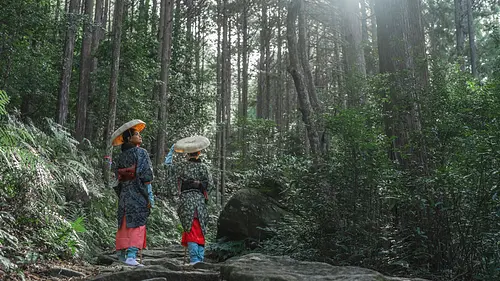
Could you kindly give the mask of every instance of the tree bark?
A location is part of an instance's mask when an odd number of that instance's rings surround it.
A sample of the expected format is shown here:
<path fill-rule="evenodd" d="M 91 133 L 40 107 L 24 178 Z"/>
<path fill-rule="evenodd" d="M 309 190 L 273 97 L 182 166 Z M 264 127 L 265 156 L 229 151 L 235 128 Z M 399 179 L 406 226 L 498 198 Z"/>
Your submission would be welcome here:
<path fill-rule="evenodd" d="M 157 12 L 158 4 L 157 0 L 152 0 L 152 6 L 151 25 L 151 33 L 153 36 L 157 36 L 158 39 L 158 37 L 157 23 L 158 19 Z"/>
<path fill-rule="evenodd" d="M 86 139 L 91 139 L 94 131 L 94 104 L 93 99 L 95 92 L 95 84 L 92 78 L 93 78 L 98 66 L 97 52 L 99 48 L 100 42 L 104 38 L 105 30 L 105 22 L 106 22 L 104 10 L 104 0 L 97 0 L 96 5 L 94 19 L 94 27 L 92 36 L 91 57 L 92 62 L 91 67 L 89 82 L 89 110 L 87 115 L 85 135 Z"/>
<path fill-rule="evenodd" d="M 368 14 L 367 12 L 368 8 L 366 2 L 366 0 L 360 0 L 361 8 L 361 23 L 362 45 L 363 49 L 364 57 L 366 72 L 367 75 L 373 75 L 375 72 L 373 66 L 372 62 L 371 64 L 372 58 L 372 51 L 369 38 L 368 27 Z"/>
<path fill-rule="evenodd" d="M 248 113 L 248 59 L 249 61 L 248 54 L 248 16 L 249 4 L 247 0 L 244 0 L 243 16 L 242 23 L 242 55 L 243 59 L 242 64 L 242 116 L 243 120 L 242 135 L 242 139 L 245 140 L 246 138 L 247 123 Z M 247 142 L 243 142 L 243 150 L 242 155 L 244 161 L 247 156 L 248 146 Z"/>
<path fill-rule="evenodd" d="M 105 0 L 103 25 L 104 25 L 104 30 L 107 31 L 107 30 L 111 30 L 110 25 L 110 10 L 111 10 L 110 5 L 110 0 Z M 103 37 L 104 39 L 104 34 Z"/>
<path fill-rule="evenodd" d="M 268 20 L 269 16 L 267 15 L 268 11 L 266 2 L 266 21 L 267 23 L 265 27 L 265 84 L 266 82 L 264 95 L 263 112 L 263 117 L 266 119 L 271 119 L 271 79 L 271 66 L 270 68 L 271 60 L 271 54 L 270 47 L 272 35 L 271 33 L 272 29 L 271 22 Z"/>
<path fill-rule="evenodd" d="M 388 75 L 389 88 L 386 94 L 389 101 L 384 104 L 386 134 L 390 137 L 394 137 L 389 154 L 390 158 L 406 169 L 415 166 L 421 166 L 425 164 L 421 148 L 417 147 L 415 140 L 420 133 L 421 128 L 418 103 L 419 97 L 427 85 L 427 64 L 425 58 L 425 43 L 422 39 L 423 35 L 423 28 L 421 21 L 420 0 L 377 0 L 375 8 L 377 16 L 378 38 L 378 49 L 380 61 L 380 72 Z"/>
<path fill-rule="evenodd" d="M 468 28 L 469 38 L 470 58 L 470 62 L 472 75 L 477 78 L 478 78 L 477 64 L 477 53 L 475 41 L 475 37 L 474 22 L 472 6 L 472 0 L 465 0 L 467 5 L 467 16 Z"/>
<path fill-rule="evenodd" d="M 223 62 L 222 69 L 222 119 L 223 129 L 222 127 L 221 146 L 221 168 L 220 166 L 221 174 L 221 206 L 224 206 L 225 201 L 226 179 L 226 174 L 227 170 L 226 163 L 226 158 L 228 155 L 227 142 L 229 138 L 231 119 L 230 121 L 231 113 L 231 108 L 230 104 L 231 100 L 231 71 L 230 32 L 230 23 L 228 17 L 228 0 L 223 0 L 223 19 L 222 58 Z"/>
<path fill-rule="evenodd" d="M 307 90 L 310 102 L 314 111 L 320 111 L 320 106 L 319 101 L 317 97 L 312 73 L 309 62 L 307 33 L 306 26 L 307 24 L 305 16 L 305 11 L 304 2 L 301 0 L 297 0 L 296 2 L 298 6 L 298 53 L 304 76 L 304 80 Z"/>
<path fill-rule="evenodd" d="M 92 45 L 92 32 L 93 20 L 92 18 L 94 6 L 94 0 L 85 0 L 85 17 L 84 32 L 81 53 L 80 73 L 79 82 L 77 104 L 77 108 L 75 130 L 75 137 L 77 141 L 82 141 L 85 135 L 87 117 L 89 93 L 90 76 L 92 65 L 91 49 Z"/>
<path fill-rule="evenodd" d="M 276 88 L 277 90 L 275 94 L 275 103 L 274 114 L 279 134 L 279 145 L 281 144 L 281 140 L 283 128 L 283 89 L 284 91 L 283 82 L 283 69 L 282 46 L 282 40 L 283 42 L 282 33 L 282 28 L 281 5 L 280 0 L 278 4 L 277 19 L 277 36 L 277 71 Z"/>
<path fill-rule="evenodd" d="M 64 51 L 62 66 L 60 83 L 58 99 L 58 105 L 57 120 L 58 124 L 64 126 L 67 120 L 69 111 L 69 91 L 71 79 L 74 52 L 76 33 L 76 28 L 77 14 L 79 10 L 79 0 L 71 0 L 69 4 L 69 11 L 67 16 L 68 20 L 68 28 L 66 32 L 65 46 Z"/>
<path fill-rule="evenodd" d="M 455 24 L 456 34 L 455 32 L 456 40 L 456 49 L 458 62 L 462 71 L 465 71 L 465 67 L 463 55 L 464 55 L 464 9 L 463 0 L 456 0 L 454 1 L 455 7 Z"/>
<path fill-rule="evenodd" d="M 361 25 L 359 3 L 357 1 L 347 0 L 343 0 L 342 12 L 343 16 L 344 37 L 345 47 L 344 45 L 346 65 L 348 100 L 348 106 L 353 107 L 363 104 L 364 98 L 362 95 L 363 85 L 366 78 L 366 70 L 364 54 L 362 46 L 362 27 Z"/>
<path fill-rule="evenodd" d="M 311 151 L 314 156 L 318 156 L 320 147 L 318 133 L 314 122 L 313 111 L 307 90 L 308 90 L 303 76 L 300 71 L 299 56 L 297 48 L 296 25 L 295 23 L 302 5 L 302 0 L 292 0 L 289 5 L 287 19 L 287 38 L 289 54 L 289 65 L 288 70 L 292 77 L 293 78 L 298 97 L 299 109 L 302 115 L 302 119 L 307 130 L 308 139 L 310 143 Z M 305 27 L 302 25 L 302 36 L 305 36 Z"/>
<path fill-rule="evenodd" d="M 257 99 L 256 112 L 257 118 L 266 118 L 266 111 L 264 107 L 269 105 L 265 105 L 266 87 L 267 84 L 266 79 L 266 55 L 267 33 L 267 1 L 260 1 L 261 7 L 260 35 L 259 53 L 260 53 L 258 73 L 258 80 Z"/>
<path fill-rule="evenodd" d="M 111 136 L 115 126 L 116 110 L 118 86 L 118 82 L 120 61 L 120 51 L 122 32 L 122 28 L 124 8 L 124 2 L 127 0 L 116 0 L 113 22 L 113 44 L 112 55 L 111 76 L 109 89 L 108 112 L 108 120 L 106 130 L 104 135 L 105 137 L 105 142 L 107 146 L 107 154 L 111 159 L 112 155 Z M 105 164 L 104 169 L 105 182 L 109 183 L 109 165 Z"/>
<path fill-rule="evenodd" d="M 169 68 L 171 56 L 172 32 L 173 4 L 173 0 L 162 0 L 162 5 L 164 5 L 163 29 L 164 33 L 162 39 L 161 66 L 161 71 L 160 76 L 161 84 L 159 96 L 159 113 L 158 124 L 157 139 L 155 157 L 156 168 L 160 166 L 163 160 L 165 153 L 166 131 L 167 110 Z"/>
<path fill-rule="evenodd" d="M 238 118 L 241 118 L 242 114 L 241 105 L 241 82 L 242 78 L 241 74 L 242 54 L 241 33 L 242 33 L 241 28 L 242 17 L 241 15 L 237 15 L 236 24 L 236 33 L 237 37 L 236 41 L 237 47 L 236 45 L 237 51 L 237 91 L 238 109 L 237 114 Z M 241 131 L 238 135 L 238 139 L 239 143 L 242 139 L 241 134 Z"/>
<path fill-rule="evenodd" d="M 222 17 L 222 5 L 221 0 L 217 0 L 217 13 L 216 17 L 217 25 L 217 51 L 216 78 L 217 89 L 216 110 L 216 146 L 215 165 L 218 169 L 217 173 L 216 202 L 217 205 L 220 206 L 221 200 L 221 178 L 220 168 L 222 164 L 222 157 L 221 153 L 222 149 L 223 127 L 222 121 L 223 109 L 223 96 L 222 79 L 223 60 L 221 52 L 222 46 L 222 42 L 221 38 L 222 32 L 222 26 L 223 22 Z"/>
<path fill-rule="evenodd" d="M 369 1 L 371 20 L 370 31 L 372 38 L 371 47 L 373 51 L 373 66 L 375 69 L 375 73 L 379 72 L 378 71 L 378 67 L 377 62 L 375 56 L 375 50 L 377 49 L 378 43 L 377 22 L 376 18 L 377 16 L 375 12 L 374 3 L 375 0 L 367 0 Z"/>

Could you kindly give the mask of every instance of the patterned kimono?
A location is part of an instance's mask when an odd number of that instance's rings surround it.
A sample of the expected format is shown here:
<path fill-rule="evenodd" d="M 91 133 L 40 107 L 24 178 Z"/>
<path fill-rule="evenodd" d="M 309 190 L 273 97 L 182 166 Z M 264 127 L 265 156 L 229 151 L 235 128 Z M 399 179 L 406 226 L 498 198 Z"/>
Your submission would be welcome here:
<path fill-rule="evenodd" d="M 141 249 L 146 246 L 145 239 L 145 227 L 150 211 L 148 206 L 149 202 L 148 195 L 147 186 L 153 179 L 153 172 L 150 158 L 146 150 L 139 147 L 132 147 L 122 152 L 113 163 L 113 168 L 119 184 L 114 188 L 119 198 L 117 214 L 117 225 L 119 229 L 117 233 L 116 244 L 117 250 L 133 247 Z"/>
<path fill-rule="evenodd" d="M 191 159 L 187 161 L 176 163 L 170 167 L 174 170 L 173 174 L 177 182 L 180 194 L 180 204 L 177 211 L 178 215 L 184 231 L 183 242 L 197 242 L 195 241 L 185 241 L 185 234 L 191 232 L 192 226 L 197 227 L 201 227 L 201 232 L 204 237 L 206 234 L 206 230 L 209 219 L 208 213 L 205 201 L 208 197 L 207 193 L 209 188 L 213 187 L 213 181 L 212 176 L 208 168 L 205 164 L 198 160 Z M 199 221 L 199 225 L 194 223 L 195 217 Z"/>

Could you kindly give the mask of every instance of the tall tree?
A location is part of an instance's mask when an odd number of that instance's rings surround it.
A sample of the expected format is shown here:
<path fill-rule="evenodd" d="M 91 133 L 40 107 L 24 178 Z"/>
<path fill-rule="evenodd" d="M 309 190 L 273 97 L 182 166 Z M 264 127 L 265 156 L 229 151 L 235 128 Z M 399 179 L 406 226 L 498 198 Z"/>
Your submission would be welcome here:
<path fill-rule="evenodd" d="M 277 65 L 276 69 L 277 73 L 276 85 L 277 85 L 276 89 L 275 98 L 274 117 L 280 134 L 280 143 L 281 141 L 281 133 L 283 129 L 283 93 L 284 89 L 283 60 L 283 51 L 282 22 L 282 16 L 281 1 L 278 1 L 278 8 L 276 17 L 277 31 Z"/>
<path fill-rule="evenodd" d="M 173 0 L 162 0 L 163 9 L 164 11 L 161 19 L 163 27 L 162 41 L 161 62 L 161 66 L 160 79 L 161 83 L 159 97 L 159 109 L 158 124 L 157 139 L 155 155 L 155 162 L 156 166 L 161 165 L 165 152 L 166 131 L 167 111 L 168 88 L 169 76 L 169 70 L 171 55 L 173 16 Z"/>
<path fill-rule="evenodd" d="M 227 163 L 226 158 L 228 153 L 227 144 L 229 138 L 230 128 L 231 106 L 230 108 L 231 98 L 231 64 L 230 41 L 230 25 L 228 7 L 228 0 L 223 0 L 222 5 L 222 58 L 221 81 L 221 121 L 222 125 L 221 132 L 220 155 L 220 173 L 221 171 L 220 180 L 221 206 L 225 205 L 224 204 L 227 175 L 226 177 L 226 165 Z"/>
<path fill-rule="evenodd" d="M 256 112 L 257 118 L 268 118 L 267 113 L 266 106 L 268 108 L 270 104 L 266 104 L 266 87 L 267 83 L 266 78 L 268 78 L 266 70 L 267 70 L 266 63 L 266 45 L 269 45 L 268 38 L 268 28 L 267 5 L 267 1 L 260 1 L 261 7 L 260 33 L 259 54 L 260 54 L 258 71 L 258 80 L 257 99 Z"/>
<path fill-rule="evenodd" d="M 361 104 L 364 99 L 362 95 L 362 87 L 366 77 L 365 57 L 362 42 L 362 29 L 360 15 L 360 10 L 358 1 L 346 0 L 342 0 L 342 7 L 344 38 L 345 43 L 344 48 L 346 67 L 348 98 L 348 106 L 355 106 Z"/>
<path fill-rule="evenodd" d="M 92 66 L 91 50 L 92 40 L 92 32 L 93 20 L 92 18 L 94 6 L 94 0 L 85 0 L 85 17 L 84 32 L 81 53 L 80 73 L 78 91 L 77 106 L 75 130 L 75 137 L 79 142 L 84 138 L 88 107 L 89 88 L 90 80 L 90 74 Z"/>
<path fill-rule="evenodd" d="M 263 110 L 263 117 L 266 119 L 271 119 L 271 60 L 271 49 L 272 27 L 273 24 L 271 20 L 269 20 L 268 11 L 269 9 L 266 8 L 266 12 L 265 15 L 267 24 L 265 27 L 265 73 L 264 71 L 265 77 L 265 86 Z M 267 6 L 267 2 L 263 5 Z"/>
<path fill-rule="evenodd" d="M 94 27 L 92 36 L 92 40 L 91 53 L 92 61 L 90 73 L 89 88 L 89 110 L 87 114 L 86 129 L 85 137 L 88 139 L 92 139 L 92 135 L 94 131 L 93 123 L 94 117 L 93 99 L 95 91 L 95 83 L 92 78 L 95 74 L 97 70 L 98 64 L 97 53 L 101 40 L 104 39 L 105 34 L 106 22 L 106 14 L 104 10 L 104 0 L 96 0 L 96 4 L 94 20 Z"/>
<path fill-rule="evenodd" d="M 456 51 L 459 64 L 462 71 L 466 70 L 465 69 L 465 66 L 463 58 L 464 50 L 464 9 L 463 0 L 455 0 L 454 2 L 455 14 L 455 27 L 456 33 L 455 31 L 456 41 Z"/>
<path fill-rule="evenodd" d="M 308 94 L 313 110 L 318 111 L 320 110 L 320 104 L 317 95 L 311 68 L 309 60 L 309 52 L 308 39 L 307 24 L 305 8 L 305 4 L 302 0 L 298 2 L 298 26 L 298 47 L 297 45 L 298 54 L 307 89 Z"/>
<path fill-rule="evenodd" d="M 242 133 L 242 139 L 245 140 L 246 138 L 247 125 L 248 111 L 248 81 L 249 83 L 248 74 L 248 59 L 249 61 L 248 53 L 249 49 L 248 42 L 248 13 L 250 8 L 249 5 L 250 5 L 248 0 L 244 0 L 243 12 L 242 19 L 242 91 L 241 110 L 243 122 Z M 243 142 L 243 149 L 242 155 L 244 160 L 246 159 L 248 147 L 247 143 Z"/>
<path fill-rule="evenodd" d="M 223 125 L 222 121 L 223 109 L 223 92 L 222 83 L 223 59 L 221 50 L 223 45 L 222 44 L 222 39 L 223 11 L 222 0 L 217 0 L 217 11 L 216 15 L 217 31 L 217 44 L 216 67 L 216 86 L 217 90 L 216 95 L 217 96 L 216 103 L 216 142 L 215 165 L 218 170 L 217 178 L 216 197 L 216 204 L 220 206 L 221 198 L 221 187 L 222 181 L 220 178 L 221 174 L 220 172 L 220 168 L 222 164 L 222 157 L 221 153 L 222 149 Z"/>
<path fill-rule="evenodd" d="M 298 97 L 299 109 L 302 115 L 302 119 L 306 128 L 312 154 L 316 157 L 319 153 L 320 145 L 319 137 L 314 118 L 314 111 L 311 102 L 306 83 L 300 67 L 299 53 L 297 45 L 298 45 L 296 32 L 297 32 L 296 22 L 302 9 L 303 0 L 292 0 L 288 6 L 287 25 L 287 37 L 289 56 L 289 65 L 288 70 L 293 79 Z M 305 36 L 305 20 L 299 21 L 299 33 Z M 305 54 L 301 53 L 301 57 Z"/>
<path fill-rule="evenodd" d="M 361 15 L 362 43 L 364 54 L 364 59 L 366 67 L 366 74 L 371 75 L 375 74 L 376 72 L 373 55 L 373 50 L 370 41 L 369 26 L 368 22 L 370 21 L 368 14 L 369 8 L 365 0 L 360 0 L 361 7 Z M 372 18 L 370 23 L 373 24 L 373 15 L 371 12 L 370 17 Z"/>
<path fill-rule="evenodd" d="M 477 78 L 478 77 L 477 66 L 477 55 L 475 39 L 474 21 L 472 4 L 472 0 L 465 0 L 467 5 L 467 18 L 469 39 L 470 59 L 470 63 L 472 75 Z"/>
<path fill-rule="evenodd" d="M 69 109 L 69 92 L 72 70 L 74 52 L 76 33 L 76 24 L 79 10 L 80 0 L 71 0 L 69 3 L 69 10 L 67 16 L 68 22 L 66 34 L 65 43 L 62 66 L 60 84 L 58 97 L 57 116 L 57 122 L 64 126 L 68 117 Z"/>
<path fill-rule="evenodd" d="M 151 21 L 151 34 L 154 36 L 158 36 L 157 24 L 158 18 L 157 11 L 158 7 L 158 3 L 157 0 L 152 0 L 152 4 Z"/>
<path fill-rule="evenodd" d="M 390 151 L 390 158 L 398 162 L 403 168 L 409 168 L 414 165 L 419 166 L 425 164 L 422 152 L 411 139 L 419 135 L 421 128 L 418 99 L 427 83 L 427 66 L 425 56 L 425 42 L 423 38 L 423 27 L 421 21 L 421 0 L 377 0 L 375 6 L 377 18 L 378 38 L 378 49 L 380 64 L 380 72 L 388 75 L 389 88 L 386 94 L 388 101 L 384 105 L 386 134 L 390 137 L 394 137 Z"/>
<path fill-rule="evenodd" d="M 120 66 L 121 44 L 123 20 L 125 0 L 116 0 L 113 21 L 113 42 L 112 53 L 111 76 L 109 88 L 108 103 L 108 121 L 104 136 L 107 147 L 108 145 L 107 156 L 112 158 L 111 135 L 115 126 L 116 110 L 117 100 L 118 82 Z M 109 167 L 105 165 L 104 170 L 105 182 L 107 183 L 109 179 Z"/>

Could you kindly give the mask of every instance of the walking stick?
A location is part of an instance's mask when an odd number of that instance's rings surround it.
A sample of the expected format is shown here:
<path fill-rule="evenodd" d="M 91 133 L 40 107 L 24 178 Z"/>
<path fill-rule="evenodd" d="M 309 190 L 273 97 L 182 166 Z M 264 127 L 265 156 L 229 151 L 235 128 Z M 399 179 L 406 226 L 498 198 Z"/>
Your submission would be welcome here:
<path fill-rule="evenodd" d="M 140 262 L 142 265 L 143 260 L 142 251 L 144 249 L 140 249 L 139 252 Z"/>

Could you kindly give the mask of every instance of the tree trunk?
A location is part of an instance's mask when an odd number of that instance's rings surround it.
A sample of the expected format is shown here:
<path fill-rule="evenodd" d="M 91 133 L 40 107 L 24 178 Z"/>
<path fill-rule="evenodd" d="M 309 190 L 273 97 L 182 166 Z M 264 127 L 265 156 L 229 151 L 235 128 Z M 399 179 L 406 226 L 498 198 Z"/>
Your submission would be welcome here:
<path fill-rule="evenodd" d="M 158 37 L 157 23 L 158 19 L 157 12 L 158 4 L 157 0 L 152 0 L 152 6 L 151 25 L 151 35 L 153 36 L 157 36 L 158 39 Z"/>
<path fill-rule="evenodd" d="M 93 22 L 92 17 L 94 6 L 94 0 L 86 0 L 85 5 L 85 17 L 84 32 L 81 53 L 80 73 L 79 82 L 77 104 L 77 108 L 75 130 L 75 137 L 77 141 L 82 141 L 85 135 L 88 106 L 89 93 L 90 75 L 92 64 L 91 50 L 92 40 L 92 30 Z"/>
<path fill-rule="evenodd" d="M 96 0 L 96 5 L 94 19 L 94 27 L 92 35 L 91 58 L 92 61 L 89 82 L 89 109 L 86 122 L 85 138 L 92 139 L 92 135 L 94 131 L 94 106 L 93 97 L 95 93 L 95 85 L 93 77 L 97 69 L 98 64 L 97 53 L 99 47 L 100 41 L 104 38 L 105 30 L 104 0 Z"/>
<path fill-rule="evenodd" d="M 192 24 L 194 16 L 194 5 L 193 0 L 185 0 L 186 10 L 187 11 L 186 18 L 186 37 L 189 45 L 191 44 L 193 40 L 191 39 L 193 38 L 192 34 Z"/>
<path fill-rule="evenodd" d="M 71 0 L 69 4 L 69 11 L 67 16 L 68 20 L 68 27 L 66 34 L 64 53 L 62 65 L 61 75 L 58 99 L 58 104 L 57 121 L 60 125 L 64 126 L 67 120 L 69 111 L 69 91 L 71 79 L 74 52 L 76 33 L 76 28 L 77 14 L 79 10 L 79 0 Z"/>
<path fill-rule="evenodd" d="M 374 66 L 372 62 L 373 58 L 372 57 L 372 51 L 369 38 L 368 27 L 368 14 L 367 12 L 368 8 L 366 4 L 366 0 L 360 0 L 361 8 L 361 26 L 362 42 L 364 57 L 366 72 L 366 74 L 370 75 L 374 75 L 375 71 Z"/>
<path fill-rule="evenodd" d="M 389 154 L 391 159 L 396 161 L 405 169 L 415 166 L 421 167 L 424 163 L 422 151 L 418 148 L 413 140 L 419 136 L 421 128 L 418 102 L 419 96 L 427 83 L 427 66 L 425 58 L 425 43 L 422 39 L 423 35 L 423 28 L 421 21 L 420 1 L 408 0 L 377 0 L 375 8 L 377 16 L 378 38 L 378 50 L 380 62 L 380 72 L 388 75 L 389 89 L 386 94 L 389 101 L 384 104 L 386 134 L 390 137 L 394 137 Z"/>
<path fill-rule="evenodd" d="M 222 157 L 221 153 L 222 149 L 223 127 L 222 123 L 223 107 L 222 73 L 223 65 L 222 66 L 223 60 L 221 53 L 222 45 L 221 41 L 222 25 L 222 5 L 221 0 L 217 0 L 217 13 L 216 17 L 217 21 L 217 50 L 216 77 L 217 88 L 216 111 L 216 148 L 215 163 L 218 170 L 217 172 L 216 197 L 216 204 L 220 207 L 221 199 L 221 177 L 220 168 L 222 164 Z"/>
<path fill-rule="evenodd" d="M 202 19 L 201 15 L 199 16 L 198 16 L 196 21 L 197 27 L 196 34 L 195 47 L 196 45 L 195 56 L 195 61 L 196 83 L 196 93 L 201 93 L 201 89 L 203 73 L 201 69 L 200 59 L 202 54 L 201 52 L 202 48 L 201 47 L 204 43 L 204 38 L 202 38 L 202 33 L 203 35 L 205 31 L 201 29 L 201 25 Z"/>
<path fill-rule="evenodd" d="M 163 160 L 165 152 L 166 130 L 167 110 L 169 68 L 171 55 L 172 36 L 173 0 L 162 0 L 162 5 L 164 5 L 163 28 L 164 33 L 162 37 L 161 67 L 160 77 L 161 83 L 159 97 L 159 113 L 158 124 L 157 139 L 155 155 L 155 161 L 156 167 L 160 166 Z"/>
<path fill-rule="evenodd" d="M 362 93 L 362 87 L 366 77 L 366 69 L 364 55 L 362 47 L 362 28 L 360 18 L 358 2 L 352 1 L 344 0 L 344 8 L 343 12 L 344 18 L 344 34 L 345 42 L 344 51 L 345 49 L 346 73 L 347 79 L 346 84 L 348 91 L 348 105 L 352 107 L 362 104 L 364 100 Z"/>
<path fill-rule="evenodd" d="M 55 18 L 56 28 L 54 34 L 54 41 L 58 39 L 60 30 L 60 20 L 61 4 L 61 0 L 57 0 L 56 2 L 55 9 Z"/>
<path fill-rule="evenodd" d="M 248 59 L 248 16 L 249 4 L 247 0 L 244 0 L 243 14 L 242 25 L 242 55 L 243 59 L 242 64 L 242 116 L 243 120 L 242 135 L 242 139 L 245 140 L 246 138 L 246 133 L 248 113 Z M 247 157 L 248 145 L 246 140 L 243 144 L 243 150 L 242 155 L 244 161 Z"/>
<path fill-rule="evenodd" d="M 110 23 L 109 23 L 111 19 L 110 18 L 110 9 L 111 11 L 110 4 L 110 0 L 105 0 L 104 12 L 104 16 L 103 23 L 104 29 L 105 31 L 110 30 Z M 103 37 L 104 39 L 104 34 Z"/>
<path fill-rule="evenodd" d="M 362 27 L 361 25 L 359 3 L 357 1 L 347 0 L 343 0 L 342 12 L 343 16 L 344 38 L 345 45 L 344 45 L 346 65 L 346 73 L 347 79 L 346 83 L 348 94 L 348 106 L 352 107 L 357 106 L 363 103 L 364 99 L 362 95 L 363 85 L 366 78 L 366 69 L 363 49 L 362 46 Z"/>
<path fill-rule="evenodd" d="M 238 14 L 236 21 L 236 33 L 237 37 L 236 41 L 237 47 L 236 45 L 237 51 L 237 95 L 238 105 L 237 118 L 241 118 L 242 114 L 241 105 L 241 79 L 242 81 L 241 72 L 242 54 L 241 33 L 241 26 L 242 16 Z M 238 142 L 241 142 L 242 138 L 241 136 L 241 132 L 239 132 L 238 137 Z"/>
<path fill-rule="evenodd" d="M 221 173 L 221 206 L 224 206 L 225 200 L 226 178 L 226 157 L 228 156 L 227 143 L 229 138 L 230 128 L 231 106 L 230 108 L 231 94 L 231 67 L 230 38 L 230 24 L 228 18 L 228 0 L 223 0 L 223 22 L 222 26 L 223 30 L 222 47 L 222 96 L 221 100 L 222 106 L 222 124 L 223 124 L 221 140 L 221 167 L 220 165 Z"/>
<path fill-rule="evenodd" d="M 258 77 L 258 82 L 256 112 L 257 118 L 266 118 L 265 106 L 266 84 L 266 60 L 267 24 L 267 1 L 260 1 L 261 7 L 260 43 L 259 50 L 260 56 L 259 60 Z"/>
<path fill-rule="evenodd" d="M 472 74 L 474 77 L 478 78 L 477 65 L 477 53 L 475 41 L 475 37 L 474 22 L 472 6 L 472 0 L 465 0 L 467 5 L 467 16 L 468 28 L 469 38 L 470 58 L 470 62 Z"/>
<path fill-rule="evenodd" d="M 455 33 L 456 39 L 456 50 L 457 54 L 458 62 L 462 71 L 465 71 L 465 67 L 463 55 L 464 55 L 464 9 L 463 0 L 456 0 L 454 1 L 455 7 L 455 23 L 456 35 Z"/>
<path fill-rule="evenodd" d="M 263 112 L 263 117 L 266 119 L 271 119 L 271 102 L 272 98 L 271 97 L 271 66 L 270 68 L 271 60 L 271 54 L 270 47 L 272 35 L 271 33 L 272 29 L 271 23 L 268 19 L 267 10 L 266 6 L 266 19 L 267 24 L 265 27 L 265 67 L 265 84 L 266 82 L 264 95 Z M 266 5 L 267 7 L 267 2 Z"/>
<path fill-rule="evenodd" d="M 306 27 L 307 24 L 305 16 L 305 9 L 303 0 L 295 0 L 298 6 L 298 53 L 304 76 L 304 80 L 307 90 L 310 102 L 314 111 L 320 111 L 320 105 L 317 97 L 312 73 L 309 62 L 307 32 Z"/>
<path fill-rule="evenodd" d="M 112 155 L 111 136 L 114 130 L 115 125 L 118 83 L 120 60 L 120 51 L 122 32 L 123 17 L 125 0 L 116 0 L 113 22 L 113 43 L 112 56 L 111 75 L 109 91 L 108 112 L 108 121 L 106 131 L 104 135 L 107 148 L 107 155 L 111 160 Z M 109 183 L 109 165 L 105 164 L 104 169 L 104 175 L 106 184 Z"/>
<path fill-rule="evenodd" d="M 302 5 L 302 0 L 292 0 L 289 5 L 287 19 L 287 38 L 289 54 L 289 65 L 288 70 L 292 77 L 293 78 L 298 97 L 299 109 L 302 115 L 302 119 L 305 125 L 312 152 L 314 156 L 319 156 L 319 146 L 320 148 L 318 133 L 315 124 L 314 125 L 313 111 L 307 90 L 307 87 L 299 67 L 299 56 L 297 48 L 296 27 L 295 23 Z M 305 27 L 302 25 L 302 32 L 298 31 L 305 37 Z M 304 56 L 303 49 L 301 55 Z"/>
<path fill-rule="evenodd" d="M 281 6 L 278 2 L 277 21 L 277 76 L 276 83 L 277 87 L 276 88 L 277 90 L 275 94 L 275 106 L 274 110 L 275 122 L 276 122 L 279 134 L 279 144 L 280 146 L 282 136 L 283 124 L 283 112 L 282 108 L 283 104 L 283 71 L 282 45 L 282 27 Z"/>
<path fill-rule="evenodd" d="M 408 37 L 409 44 L 408 48 L 413 62 L 415 82 L 415 87 L 416 92 L 415 97 L 417 100 L 424 94 L 427 89 L 429 82 L 428 65 L 426 55 L 425 39 L 424 26 L 421 15 L 422 8 L 422 4 L 421 0 L 407 1 L 408 21 L 409 19 L 408 28 Z"/>
<path fill-rule="evenodd" d="M 372 61 L 375 75 L 379 70 L 379 67 L 378 62 L 376 58 L 375 51 L 376 50 L 378 45 L 377 24 L 377 15 L 375 12 L 375 0 L 368 0 L 368 1 L 370 5 L 370 31 L 372 38 L 371 46 L 373 59 L 373 63 Z"/>
<path fill-rule="evenodd" d="M 125 18 L 128 19 L 127 23 L 128 22 L 130 29 L 130 33 L 131 35 L 134 31 L 135 26 L 136 27 L 134 20 L 135 21 L 134 17 L 135 7 L 135 0 L 129 0 L 129 6 L 127 6 L 126 14 Z M 130 8 L 130 11 L 127 9 Z"/>

